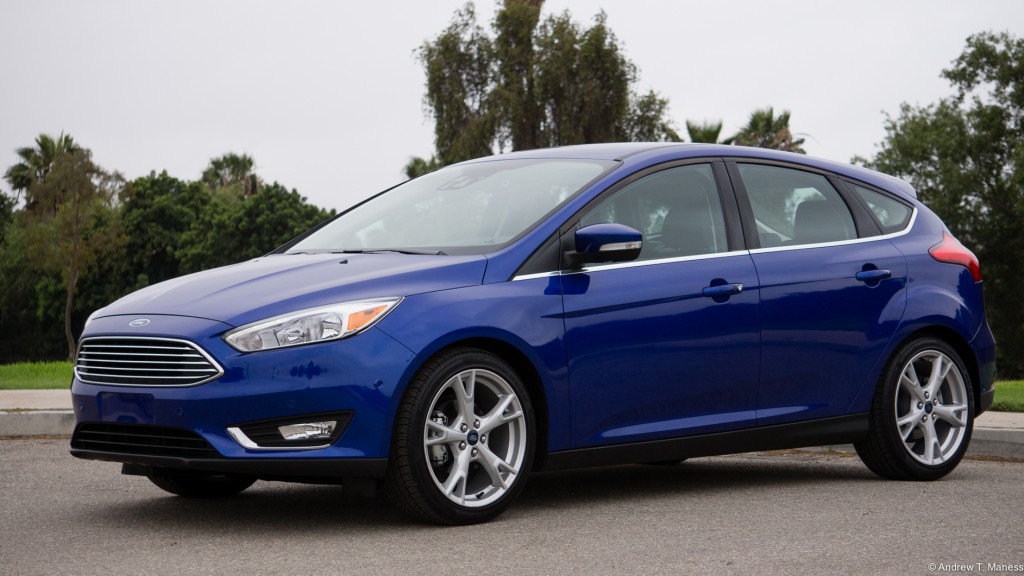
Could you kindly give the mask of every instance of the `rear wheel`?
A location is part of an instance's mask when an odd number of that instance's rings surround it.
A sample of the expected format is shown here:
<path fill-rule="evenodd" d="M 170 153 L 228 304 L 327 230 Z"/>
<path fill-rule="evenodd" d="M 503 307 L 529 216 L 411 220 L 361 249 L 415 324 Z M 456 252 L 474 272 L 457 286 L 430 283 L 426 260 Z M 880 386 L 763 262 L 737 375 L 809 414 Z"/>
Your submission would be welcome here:
<path fill-rule="evenodd" d="M 858 455 L 871 470 L 885 478 L 908 480 L 933 480 L 943 477 L 956 467 L 966 452 L 973 429 L 973 398 L 969 374 L 956 351 L 944 341 L 929 337 L 912 341 L 899 351 L 890 361 L 884 372 L 872 406 L 869 437 L 855 445 Z"/>
<path fill-rule="evenodd" d="M 533 460 L 534 421 L 531 403 L 525 388 L 515 371 L 503 360 L 485 351 L 474 349 L 458 349 L 444 353 L 427 363 L 410 385 L 398 413 L 388 474 L 389 493 L 398 507 L 430 521 L 448 524 L 469 524 L 487 521 L 504 511 L 524 488 Z"/>
<path fill-rule="evenodd" d="M 170 493 L 186 497 L 201 498 L 217 498 L 233 496 L 245 490 L 255 482 L 255 478 L 210 474 L 202 474 L 173 470 L 155 470 L 147 476 L 153 484 Z"/>

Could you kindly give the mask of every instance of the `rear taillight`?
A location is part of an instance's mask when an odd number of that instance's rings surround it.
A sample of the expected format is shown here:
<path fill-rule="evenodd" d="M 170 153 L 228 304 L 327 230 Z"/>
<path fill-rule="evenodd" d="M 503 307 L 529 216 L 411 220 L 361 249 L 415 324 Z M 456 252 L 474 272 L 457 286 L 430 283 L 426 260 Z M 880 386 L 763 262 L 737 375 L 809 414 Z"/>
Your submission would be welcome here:
<path fill-rule="evenodd" d="M 941 241 L 929 249 L 929 253 L 936 260 L 942 262 L 962 265 L 969 270 L 975 282 L 981 281 L 982 277 L 980 269 L 980 263 L 976 256 L 947 231 L 943 231 L 943 236 Z"/>

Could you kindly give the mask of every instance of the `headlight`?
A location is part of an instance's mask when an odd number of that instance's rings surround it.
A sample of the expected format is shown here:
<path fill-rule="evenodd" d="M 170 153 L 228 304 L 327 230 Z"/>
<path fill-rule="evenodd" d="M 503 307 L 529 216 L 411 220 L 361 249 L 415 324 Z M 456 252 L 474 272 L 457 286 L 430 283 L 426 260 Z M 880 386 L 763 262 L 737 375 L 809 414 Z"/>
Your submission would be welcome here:
<path fill-rule="evenodd" d="M 244 325 L 225 334 L 224 340 L 235 349 L 242 352 L 252 352 L 341 339 L 358 333 L 368 328 L 383 317 L 400 302 L 402 298 L 379 299 L 340 303 L 302 310 Z"/>

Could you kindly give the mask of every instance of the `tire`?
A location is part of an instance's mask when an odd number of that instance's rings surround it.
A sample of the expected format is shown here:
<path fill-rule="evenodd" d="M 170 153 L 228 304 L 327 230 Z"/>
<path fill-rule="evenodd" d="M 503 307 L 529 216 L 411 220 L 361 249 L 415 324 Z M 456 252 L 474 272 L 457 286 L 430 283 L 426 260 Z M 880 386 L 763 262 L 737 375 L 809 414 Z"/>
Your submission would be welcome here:
<path fill-rule="evenodd" d="M 505 511 L 524 488 L 533 463 L 535 430 L 534 414 L 528 393 L 519 376 L 505 361 L 485 351 L 468 347 L 444 352 L 427 362 L 410 384 L 397 413 L 386 482 L 389 495 L 398 508 L 428 521 L 452 525 L 465 525 L 488 521 Z"/>
<path fill-rule="evenodd" d="M 193 498 L 220 498 L 233 496 L 245 490 L 255 482 L 255 478 L 242 477 L 226 475 L 200 474 L 171 470 L 154 470 L 148 477 L 151 482 L 163 490 L 176 495 Z"/>
<path fill-rule="evenodd" d="M 974 424 L 973 390 L 969 373 L 956 351 L 944 341 L 929 336 L 910 341 L 892 357 L 883 372 L 872 404 L 868 437 L 854 445 L 859 456 L 869 469 L 883 478 L 899 480 L 932 481 L 941 478 L 954 470 L 967 451 Z"/>

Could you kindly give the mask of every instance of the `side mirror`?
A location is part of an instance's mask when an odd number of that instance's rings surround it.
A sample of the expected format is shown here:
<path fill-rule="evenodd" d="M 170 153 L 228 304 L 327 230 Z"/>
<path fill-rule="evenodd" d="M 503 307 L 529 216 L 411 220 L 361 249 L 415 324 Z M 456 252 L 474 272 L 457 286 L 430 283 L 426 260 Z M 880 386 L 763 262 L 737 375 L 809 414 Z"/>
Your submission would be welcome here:
<path fill-rule="evenodd" d="M 588 226 L 578 229 L 575 233 L 575 250 L 565 253 L 567 267 L 574 268 L 589 263 L 630 261 L 639 257 L 642 247 L 642 234 L 638 231 L 622 224 L 612 223 L 602 223 Z"/>

